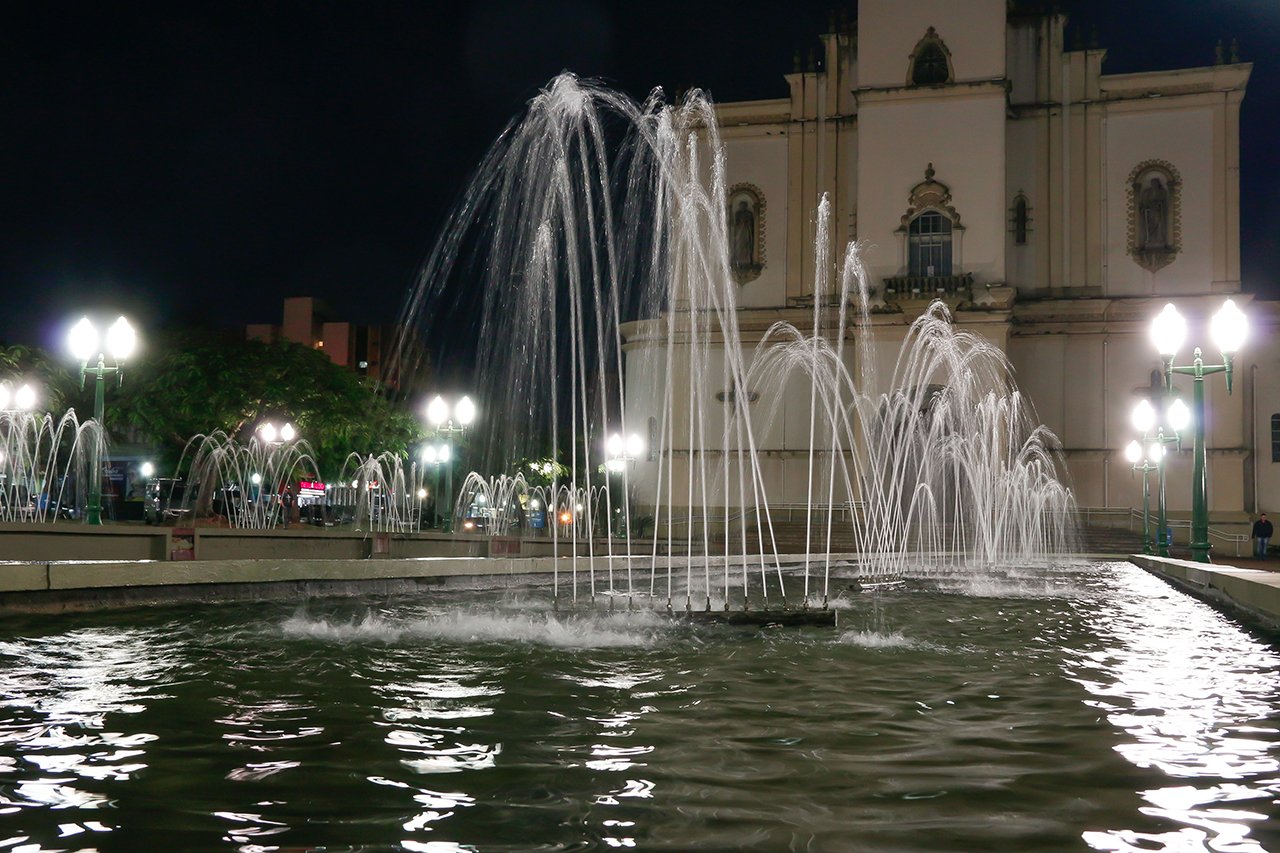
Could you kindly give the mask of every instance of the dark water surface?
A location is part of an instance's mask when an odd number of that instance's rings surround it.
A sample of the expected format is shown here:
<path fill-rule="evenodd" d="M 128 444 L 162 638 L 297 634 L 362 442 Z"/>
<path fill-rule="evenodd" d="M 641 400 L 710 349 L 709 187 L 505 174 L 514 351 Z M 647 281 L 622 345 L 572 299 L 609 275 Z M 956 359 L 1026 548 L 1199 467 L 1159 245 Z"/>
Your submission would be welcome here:
<path fill-rule="evenodd" d="M 848 600 L 841 629 L 761 630 L 672 624 L 655 616 L 551 618 L 543 601 L 480 593 L 294 605 L 213 606 L 10 620 L 0 627 L 0 850 L 577 850 L 623 848 L 683 850 L 1280 850 L 1280 652 L 1224 616 L 1124 563 L 912 587 Z"/>

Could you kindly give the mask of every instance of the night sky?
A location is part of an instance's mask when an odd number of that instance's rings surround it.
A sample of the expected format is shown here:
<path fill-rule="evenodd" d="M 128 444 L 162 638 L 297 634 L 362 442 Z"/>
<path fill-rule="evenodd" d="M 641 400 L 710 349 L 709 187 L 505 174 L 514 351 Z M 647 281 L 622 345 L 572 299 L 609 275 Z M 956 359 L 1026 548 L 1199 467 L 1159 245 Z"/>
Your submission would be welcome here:
<path fill-rule="evenodd" d="M 461 4 L 295 2 L 250 2 L 140 4 L 33 2 L 9 13 L 0 36 L 4 130 L 0 135 L 3 226 L 0 232 L 0 341 L 60 347 L 65 325 L 87 310 L 128 311 L 143 329 L 181 326 L 232 328 L 251 322 L 279 322 L 282 297 L 315 294 L 354 322 L 391 322 L 452 203 L 491 140 L 541 85 L 565 68 L 640 96 L 660 85 L 670 94 L 696 84 L 720 100 L 784 97 L 794 49 L 808 49 L 826 27 L 831 2 L 612 3 L 566 0 Z M 1239 37 L 1242 59 L 1256 63 L 1241 113 L 1244 278 L 1246 289 L 1280 297 L 1280 205 L 1275 198 L 1280 54 L 1280 0 L 1078 0 L 1062 4 L 1085 34 L 1096 26 L 1108 73 L 1212 64 L 1214 42 Z"/>

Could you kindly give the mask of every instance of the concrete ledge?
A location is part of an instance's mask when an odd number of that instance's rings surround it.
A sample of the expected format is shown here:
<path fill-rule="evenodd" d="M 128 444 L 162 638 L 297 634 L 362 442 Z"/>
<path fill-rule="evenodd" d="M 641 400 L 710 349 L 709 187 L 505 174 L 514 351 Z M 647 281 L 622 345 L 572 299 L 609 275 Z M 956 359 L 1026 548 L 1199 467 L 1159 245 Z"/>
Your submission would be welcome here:
<path fill-rule="evenodd" d="M 1280 629 L 1280 573 L 1222 565 L 1212 565 L 1183 560 L 1143 555 L 1129 555 L 1129 561 L 1212 603 L 1226 606 L 1271 629 Z"/>

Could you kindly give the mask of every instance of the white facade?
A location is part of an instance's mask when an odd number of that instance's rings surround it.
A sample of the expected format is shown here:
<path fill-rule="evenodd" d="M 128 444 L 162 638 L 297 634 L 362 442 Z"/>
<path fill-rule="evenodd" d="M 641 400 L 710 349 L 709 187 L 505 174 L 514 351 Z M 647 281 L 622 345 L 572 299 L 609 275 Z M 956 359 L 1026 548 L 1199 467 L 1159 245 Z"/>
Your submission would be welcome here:
<path fill-rule="evenodd" d="M 1232 397 L 1219 377 L 1209 378 L 1209 500 L 1215 523 L 1237 522 L 1256 509 L 1280 511 L 1280 461 L 1272 463 L 1272 414 L 1280 441 L 1280 348 L 1271 342 L 1280 313 L 1241 294 L 1239 207 L 1239 109 L 1252 66 L 1243 63 L 1125 75 L 1103 75 L 1104 49 L 1064 50 L 1064 16 L 1010 13 L 1006 0 L 860 0 L 856 27 L 822 36 L 821 62 L 785 76 L 790 97 L 719 105 L 729 183 L 760 199 L 760 255 L 742 269 L 739 321 L 748 348 L 776 318 L 810 323 L 815 208 L 824 192 L 832 202 L 832 258 L 851 240 L 861 240 L 877 311 L 873 318 L 878 352 L 890 361 L 907 326 L 927 306 L 929 294 L 944 293 L 958 325 L 981 333 L 1004 348 L 1042 421 L 1060 437 L 1080 506 L 1141 506 L 1141 481 L 1132 475 L 1121 449 L 1134 437 L 1127 418 L 1137 398 L 1151 393 L 1151 375 L 1161 364 L 1147 337 L 1147 324 L 1166 301 L 1174 301 L 1191 322 L 1188 350 L 1199 341 L 1212 361 L 1206 318 L 1231 294 L 1253 320 L 1251 343 L 1239 356 Z M 787 389 L 796 399 L 759 439 L 773 502 L 804 501 L 806 484 L 798 473 L 808 443 L 806 388 Z M 1168 498 L 1172 511 L 1190 509 L 1190 440 L 1170 467 Z M 638 421 L 653 407 L 648 375 L 629 375 L 628 410 Z M 637 325 L 627 328 L 629 352 L 639 355 L 657 343 Z M 1190 381 L 1175 377 L 1175 388 L 1189 399 Z"/>

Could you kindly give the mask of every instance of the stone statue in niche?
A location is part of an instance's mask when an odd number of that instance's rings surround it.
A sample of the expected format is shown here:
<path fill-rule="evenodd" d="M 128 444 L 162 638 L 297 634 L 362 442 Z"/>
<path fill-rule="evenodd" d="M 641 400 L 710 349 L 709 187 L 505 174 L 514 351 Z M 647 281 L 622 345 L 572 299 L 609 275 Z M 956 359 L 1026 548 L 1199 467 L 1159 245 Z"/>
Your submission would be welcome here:
<path fill-rule="evenodd" d="M 755 214 L 750 208 L 748 200 L 740 198 L 737 209 L 733 213 L 731 240 L 731 252 L 732 264 L 735 269 L 742 269 L 748 267 L 754 262 L 755 254 Z"/>
<path fill-rule="evenodd" d="M 1159 174 L 1153 174 L 1147 179 L 1147 183 L 1138 192 L 1138 248 L 1143 251 L 1165 251 L 1169 249 L 1169 214 L 1170 210 L 1168 189 Z"/>
<path fill-rule="evenodd" d="M 730 189 L 727 216 L 727 230 L 729 263 L 731 272 L 738 283 L 743 284 L 758 278 L 764 265 L 763 227 L 764 209 L 764 200 L 753 185 L 741 184 Z"/>
<path fill-rule="evenodd" d="M 1181 250 L 1180 225 L 1180 177 L 1173 164 L 1163 160 L 1149 160 L 1137 165 L 1129 175 L 1128 210 L 1128 251 L 1138 265 L 1151 272 L 1156 272 L 1174 261 Z"/>

